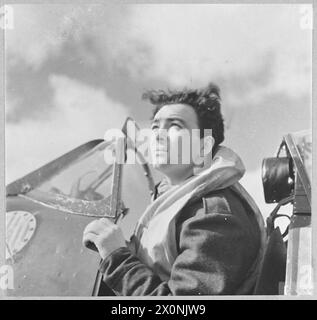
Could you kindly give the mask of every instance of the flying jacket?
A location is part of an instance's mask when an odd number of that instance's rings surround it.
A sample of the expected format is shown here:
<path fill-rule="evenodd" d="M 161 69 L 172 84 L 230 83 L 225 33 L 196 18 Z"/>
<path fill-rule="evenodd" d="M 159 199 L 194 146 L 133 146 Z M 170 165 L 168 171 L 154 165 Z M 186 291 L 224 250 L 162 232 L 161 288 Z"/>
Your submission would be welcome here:
<path fill-rule="evenodd" d="M 241 187 L 237 187 L 237 181 L 242 175 L 232 177 L 228 174 L 230 167 L 222 167 L 219 176 L 214 168 L 206 181 L 213 186 L 213 178 L 218 183 L 218 188 L 213 188 L 206 192 L 195 192 L 189 196 L 191 201 L 186 200 L 178 208 L 176 204 L 184 199 L 184 195 L 168 197 L 168 190 L 165 198 L 171 199 L 167 207 L 163 205 L 152 205 L 154 210 L 145 213 L 138 225 L 129 247 L 123 247 L 116 250 L 103 260 L 100 266 L 100 270 L 103 274 L 103 281 L 117 295 L 135 295 L 139 296 L 150 295 L 156 296 L 175 295 L 216 295 L 251 294 L 256 280 L 255 265 L 259 264 L 260 254 L 263 243 L 263 233 L 262 226 L 246 193 Z M 229 176 L 230 184 L 219 183 L 219 177 Z M 229 166 L 235 166 L 240 163 L 234 158 L 233 163 L 229 162 Z M 224 158 L 233 154 L 224 149 Z M 206 184 L 200 184 L 205 187 L 200 190 L 207 190 Z M 227 186 L 220 189 L 219 186 Z"/>

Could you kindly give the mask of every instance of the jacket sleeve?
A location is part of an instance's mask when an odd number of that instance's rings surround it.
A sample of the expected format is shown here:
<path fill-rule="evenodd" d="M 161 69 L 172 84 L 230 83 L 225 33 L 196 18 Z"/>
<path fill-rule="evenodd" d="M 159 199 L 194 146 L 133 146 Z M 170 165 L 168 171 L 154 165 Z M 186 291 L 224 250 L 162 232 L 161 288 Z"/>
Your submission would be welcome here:
<path fill-rule="evenodd" d="M 119 248 L 101 262 L 100 270 L 103 274 L 103 281 L 118 295 L 136 295 L 140 296 L 147 295 L 159 296 L 176 295 L 203 295 L 234 294 L 245 279 L 247 273 L 256 256 L 258 248 L 258 240 L 253 232 L 246 216 L 242 213 L 235 214 L 231 212 L 227 202 L 223 197 L 213 197 L 207 207 L 197 209 L 192 215 L 181 224 L 179 235 L 179 254 L 172 267 L 170 279 L 163 282 L 151 269 L 144 264 L 126 248 Z"/>

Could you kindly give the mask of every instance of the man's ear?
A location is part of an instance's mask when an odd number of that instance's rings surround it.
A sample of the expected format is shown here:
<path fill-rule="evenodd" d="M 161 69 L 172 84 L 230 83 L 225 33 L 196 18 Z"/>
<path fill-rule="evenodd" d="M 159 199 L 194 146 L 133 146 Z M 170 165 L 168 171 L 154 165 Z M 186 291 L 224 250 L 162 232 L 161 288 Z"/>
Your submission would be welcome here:
<path fill-rule="evenodd" d="M 214 138 L 210 135 L 203 137 L 202 139 L 201 137 L 200 144 L 200 156 L 197 158 L 195 163 L 197 168 L 204 168 L 207 164 L 207 166 L 211 164 L 210 163 L 212 156 L 212 150 L 214 143 Z"/>
<path fill-rule="evenodd" d="M 211 156 L 213 145 L 214 147 L 214 138 L 210 135 L 206 136 L 201 140 L 203 140 L 201 144 L 201 151 L 200 149 L 201 154 L 205 155 L 206 156 L 210 155 Z"/>

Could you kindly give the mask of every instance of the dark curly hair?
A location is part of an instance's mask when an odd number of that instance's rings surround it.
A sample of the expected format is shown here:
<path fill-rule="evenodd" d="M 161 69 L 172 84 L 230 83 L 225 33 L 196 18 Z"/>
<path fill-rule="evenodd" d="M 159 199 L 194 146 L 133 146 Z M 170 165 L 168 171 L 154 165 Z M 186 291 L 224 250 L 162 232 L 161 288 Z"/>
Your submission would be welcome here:
<path fill-rule="evenodd" d="M 204 129 L 212 129 L 212 135 L 215 141 L 213 152 L 224 139 L 224 121 L 221 113 L 220 92 L 219 87 L 212 83 L 209 83 L 208 86 L 202 89 L 186 89 L 178 91 L 174 90 L 149 90 L 144 93 L 142 97 L 145 100 L 149 100 L 155 107 L 153 113 L 153 117 L 163 106 L 171 104 L 186 104 L 192 106 L 197 115 L 200 132 L 200 137 L 203 138 L 204 134 Z"/>

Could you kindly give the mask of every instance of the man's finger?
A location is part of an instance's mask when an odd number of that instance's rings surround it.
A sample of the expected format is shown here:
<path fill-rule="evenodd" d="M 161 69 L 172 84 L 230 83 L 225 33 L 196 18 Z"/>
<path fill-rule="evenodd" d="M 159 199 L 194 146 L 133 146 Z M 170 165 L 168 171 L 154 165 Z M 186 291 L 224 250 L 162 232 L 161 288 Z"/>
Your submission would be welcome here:
<path fill-rule="evenodd" d="M 104 232 L 105 228 L 107 228 L 107 225 L 99 220 L 95 220 L 88 224 L 84 230 L 84 234 L 89 233 L 100 234 Z"/>
<path fill-rule="evenodd" d="M 104 224 L 108 226 L 111 226 L 115 224 L 111 219 L 107 218 L 100 218 L 99 221 Z"/>
<path fill-rule="evenodd" d="M 98 240 L 98 236 L 96 234 L 92 233 L 85 233 L 83 237 L 83 245 L 88 248 L 93 250 L 98 251 L 96 244 L 96 243 Z"/>

